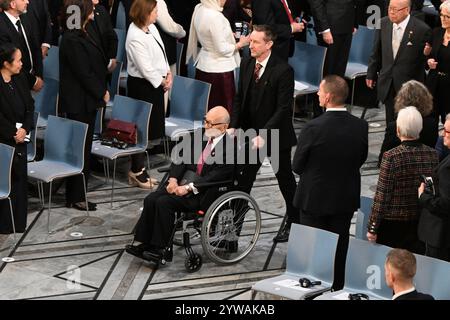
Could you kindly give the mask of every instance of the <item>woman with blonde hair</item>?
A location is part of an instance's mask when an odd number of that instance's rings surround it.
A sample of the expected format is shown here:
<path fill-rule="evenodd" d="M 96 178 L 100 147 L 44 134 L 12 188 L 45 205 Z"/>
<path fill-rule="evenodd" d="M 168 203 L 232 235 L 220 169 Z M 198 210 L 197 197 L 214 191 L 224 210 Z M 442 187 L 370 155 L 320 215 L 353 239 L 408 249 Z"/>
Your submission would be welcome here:
<path fill-rule="evenodd" d="M 237 44 L 228 21 L 222 13 L 226 0 L 201 0 L 199 4 L 195 7 L 191 22 L 190 32 L 187 50 L 186 61 L 188 63 L 192 57 L 196 66 L 196 79 L 212 84 L 209 100 L 208 109 L 218 105 L 226 107 L 230 113 L 233 105 L 233 101 L 236 91 L 234 77 L 234 71 L 240 64 L 240 59 L 239 50 L 243 47 L 249 44 L 249 36 L 241 36 Z M 198 43 L 202 44 L 199 52 L 198 50 Z"/>

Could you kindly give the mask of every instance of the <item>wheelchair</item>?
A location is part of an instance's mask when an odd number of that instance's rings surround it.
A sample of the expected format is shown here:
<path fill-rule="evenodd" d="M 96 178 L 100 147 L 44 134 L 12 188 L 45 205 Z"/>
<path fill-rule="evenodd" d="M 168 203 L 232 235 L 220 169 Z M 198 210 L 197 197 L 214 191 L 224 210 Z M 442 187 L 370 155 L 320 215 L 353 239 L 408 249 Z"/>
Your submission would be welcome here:
<path fill-rule="evenodd" d="M 205 212 L 199 210 L 195 212 L 179 212 L 174 223 L 171 239 L 164 250 L 166 254 L 174 246 L 184 247 L 187 256 L 185 260 L 185 268 L 187 272 L 192 273 L 198 271 L 202 265 L 202 256 L 193 250 L 192 245 L 200 243 L 207 258 L 219 265 L 231 265 L 243 260 L 252 250 L 256 244 L 261 230 L 261 212 L 255 200 L 247 193 L 239 189 L 237 177 L 234 173 L 232 180 L 200 184 L 195 185 L 200 188 L 207 188 L 211 204 Z M 158 188 L 165 188 L 168 177 L 169 168 L 164 168 L 157 171 L 166 173 Z M 157 266 L 166 264 L 165 253 L 162 258 L 156 261 Z"/>

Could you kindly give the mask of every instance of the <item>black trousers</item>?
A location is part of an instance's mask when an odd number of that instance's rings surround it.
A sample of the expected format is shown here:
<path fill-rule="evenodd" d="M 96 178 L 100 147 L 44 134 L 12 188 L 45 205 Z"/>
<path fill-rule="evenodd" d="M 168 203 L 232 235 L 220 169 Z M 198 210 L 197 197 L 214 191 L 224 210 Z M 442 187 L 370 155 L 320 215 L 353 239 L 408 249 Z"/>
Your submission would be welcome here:
<path fill-rule="evenodd" d="M 97 110 L 89 113 L 83 113 L 77 114 L 67 113 L 67 118 L 73 120 L 79 121 L 88 124 L 88 128 L 84 152 L 84 163 L 83 172 L 85 177 L 86 187 L 86 192 L 87 190 L 88 181 L 90 169 L 90 161 L 93 138 L 93 136 L 95 125 Z M 83 183 L 83 179 L 82 175 L 76 175 L 66 179 L 66 202 L 70 204 L 85 201 L 85 196 Z"/>
<path fill-rule="evenodd" d="M 142 214 L 136 226 L 135 235 L 135 241 L 138 241 L 148 246 L 152 246 L 158 248 L 163 248 L 167 246 L 169 242 L 172 233 L 177 212 L 184 211 L 194 211 L 200 208 L 200 195 L 192 195 L 185 197 L 178 196 L 167 193 L 166 190 L 158 190 L 151 193 L 144 199 L 144 205 Z"/>
<path fill-rule="evenodd" d="M 294 208 L 293 203 L 296 187 L 296 182 L 292 171 L 291 160 L 291 148 L 279 151 L 279 167 L 275 175 L 278 181 L 279 187 L 286 204 L 286 215 L 287 213 L 289 223 L 298 223 L 299 219 L 298 211 Z M 258 159 L 257 164 L 252 164 L 246 165 L 243 171 L 242 180 L 238 183 L 241 185 L 244 192 L 250 193 L 258 171 L 262 164 L 262 159 Z"/>
<path fill-rule="evenodd" d="M 425 244 L 425 255 L 431 257 L 439 259 L 450 262 L 450 248 L 439 248 L 431 246 L 427 244 Z"/>
<path fill-rule="evenodd" d="M 337 75 L 343 77 L 344 77 L 349 56 L 350 49 L 352 40 L 352 33 L 347 33 L 345 34 L 332 34 L 333 38 L 333 44 L 329 45 L 325 43 L 321 34 L 317 34 L 317 40 L 319 45 L 323 46 L 328 48 L 326 55 L 323 75 L 325 76 L 331 74 Z"/>
<path fill-rule="evenodd" d="M 300 223 L 304 225 L 321 229 L 338 234 L 339 236 L 335 255 L 334 274 L 334 279 L 332 287 L 335 291 L 343 288 L 345 280 L 345 266 L 349 240 L 349 231 L 352 217 L 354 213 L 350 212 L 337 215 L 325 216 L 319 216 L 312 214 L 306 214 L 303 212 L 300 213 Z"/>
<path fill-rule="evenodd" d="M 396 92 L 392 84 L 387 95 L 387 96 L 384 102 L 385 106 L 386 114 L 386 126 L 390 123 L 388 122 L 394 121 L 396 120 L 396 116 L 394 108 Z"/>
<path fill-rule="evenodd" d="M 378 243 L 394 248 L 399 248 L 406 249 L 411 252 L 419 254 L 424 254 L 425 250 L 424 245 L 418 238 L 417 232 L 418 222 L 417 220 L 411 221 L 399 221 L 382 219 L 380 223 L 377 233 L 377 243 Z"/>
<path fill-rule="evenodd" d="M 13 161 L 11 176 L 11 190 L 10 194 L 12 205 L 16 232 L 24 233 L 27 225 L 27 206 L 28 202 L 27 191 L 27 151 L 26 144 L 15 144 L 15 153 Z M 0 203 L 0 234 L 8 234 L 13 233 L 13 227 L 11 219 L 10 209 L 8 200 L 2 200 Z"/>

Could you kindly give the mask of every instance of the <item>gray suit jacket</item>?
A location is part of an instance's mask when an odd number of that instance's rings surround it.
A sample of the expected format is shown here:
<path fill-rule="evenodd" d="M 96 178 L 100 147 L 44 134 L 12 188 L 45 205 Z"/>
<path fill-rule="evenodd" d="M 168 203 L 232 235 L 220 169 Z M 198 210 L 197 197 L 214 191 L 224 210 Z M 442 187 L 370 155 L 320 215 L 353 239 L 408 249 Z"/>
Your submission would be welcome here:
<path fill-rule="evenodd" d="M 403 36 L 396 58 L 393 57 L 392 44 L 392 36 L 393 24 L 388 17 L 382 18 L 380 22 L 381 28 L 376 31 L 372 54 L 369 59 L 367 75 L 367 79 L 377 80 L 377 91 L 379 100 L 384 102 L 389 92 L 391 85 L 393 85 L 395 92 L 398 92 L 402 84 L 413 79 L 424 82 L 425 76 L 425 72 L 424 67 L 426 58 L 423 53 L 426 41 L 431 44 L 432 34 L 431 30 L 425 23 L 418 19 L 411 16 Z"/>

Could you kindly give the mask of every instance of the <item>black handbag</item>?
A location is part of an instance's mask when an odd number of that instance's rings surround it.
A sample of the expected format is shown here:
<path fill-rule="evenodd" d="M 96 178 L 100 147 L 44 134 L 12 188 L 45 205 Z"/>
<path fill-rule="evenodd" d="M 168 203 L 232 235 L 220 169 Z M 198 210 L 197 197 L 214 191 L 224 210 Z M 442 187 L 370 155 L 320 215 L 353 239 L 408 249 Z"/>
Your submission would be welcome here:
<path fill-rule="evenodd" d="M 431 246 L 438 248 L 445 246 L 444 240 L 445 234 L 446 220 L 430 212 L 427 208 L 423 208 L 420 215 L 418 226 L 418 238 L 423 242 Z"/>

